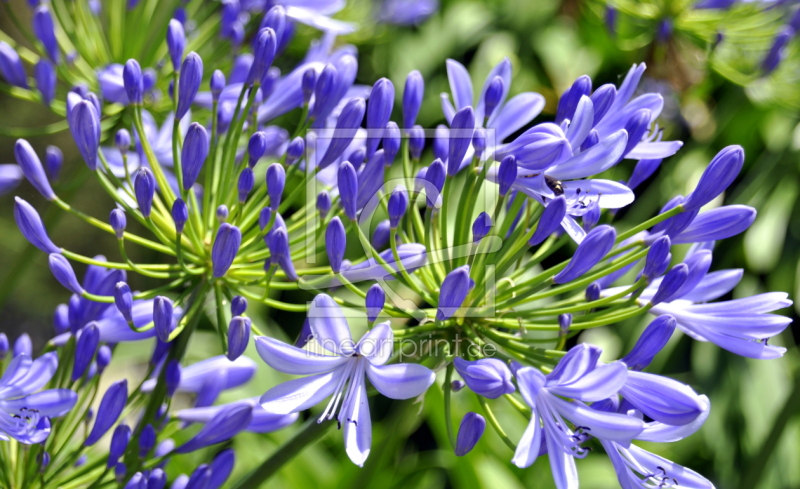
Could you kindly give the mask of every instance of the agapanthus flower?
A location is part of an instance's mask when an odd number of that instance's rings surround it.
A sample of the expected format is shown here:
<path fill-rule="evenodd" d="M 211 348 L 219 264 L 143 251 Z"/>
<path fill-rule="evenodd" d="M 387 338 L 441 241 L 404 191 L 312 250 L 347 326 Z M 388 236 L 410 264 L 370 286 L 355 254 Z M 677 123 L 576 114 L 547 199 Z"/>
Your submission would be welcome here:
<path fill-rule="evenodd" d="M 49 436 L 51 427 L 50 418 L 64 415 L 71 410 L 78 400 L 77 394 L 69 389 L 51 389 L 40 391 L 41 388 L 48 384 L 58 368 L 58 353 L 50 352 L 34 360 L 27 354 L 16 355 L 7 366 L 0 381 L 0 441 L 7 441 L 12 438 L 24 444 L 42 443 Z"/>
<path fill-rule="evenodd" d="M 388 322 L 377 325 L 357 343 L 352 340 L 347 322 L 340 308 L 329 295 L 321 294 L 315 298 L 309 313 L 309 321 L 314 340 L 328 352 L 324 354 L 303 350 L 268 337 L 256 337 L 256 344 L 259 354 L 268 365 L 285 373 L 309 376 L 299 379 L 288 381 L 269 390 L 260 399 L 261 405 L 267 412 L 286 415 L 307 409 L 330 397 L 329 403 L 319 418 L 319 423 L 336 417 L 338 424 L 344 427 L 345 446 L 348 455 L 355 464 L 362 466 L 368 457 L 371 447 L 372 432 L 365 378 L 382 394 L 393 399 L 407 399 L 422 395 L 434 381 L 434 373 L 424 366 L 417 364 L 386 364 L 392 354 L 393 334 Z"/>

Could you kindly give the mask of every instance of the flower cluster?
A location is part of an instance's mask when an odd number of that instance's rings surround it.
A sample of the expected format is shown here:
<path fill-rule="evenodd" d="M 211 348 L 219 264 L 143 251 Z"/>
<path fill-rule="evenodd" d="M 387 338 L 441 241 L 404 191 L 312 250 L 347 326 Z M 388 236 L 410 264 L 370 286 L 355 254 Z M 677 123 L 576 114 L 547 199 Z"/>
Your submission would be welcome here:
<path fill-rule="evenodd" d="M 48 256 L 52 276 L 73 295 L 56 312 L 56 333 L 43 356 L 32 363 L 29 343 L 19 339 L 0 383 L 0 437 L 34 445 L 38 465 L 18 469 L 2 458 L 9 487 L 93 482 L 96 488 L 115 479 L 127 487 L 165 487 L 165 466 L 173 457 L 227 441 L 241 431 L 270 432 L 294 423 L 302 412 L 324 404 L 308 426 L 339 426 L 348 457 L 360 467 L 368 460 L 372 443 L 370 397 L 376 393 L 392 399 L 423 399 L 428 389 L 442 389 L 449 442 L 459 457 L 471 452 L 489 424 L 509 446 L 511 463 L 524 469 L 546 453 L 558 488 L 578 487 L 576 459 L 584 457 L 593 438 L 603 446 L 623 487 L 714 487 L 701 475 L 635 446 L 634 441 L 673 442 L 699 430 L 709 413 L 710 401 L 687 385 L 645 370 L 676 330 L 749 358 L 777 358 L 785 349 L 767 343 L 791 322 L 773 313 L 792 304 L 783 292 L 709 303 L 729 293 L 741 277 L 739 270 L 711 271 L 713 242 L 742 233 L 755 219 L 755 209 L 737 204 L 705 210 L 736 178 L 744 163 L 744 149 L 731 145 L 714 156 L 691 194 L 672 198 L 655 217 L 627 229 L 615 222 L 616 210 L 636 203 L 635 189 L 683 146 L 680 141 L 664 141 L 657 122 L 664 103 L 659 94 L 637 92 L 645 65 L 634 65 L 621 83 L 596 86 L 588 76 L 579 77 L 559 99 L 554 120 L 533 123 L 546 104 L 543 96 L 528 91 L 511 97 L 512 65 L 506 59 L 492 69 L 477 97 L 468 71 L 455 60 L 446 61 L 451 93 L 440 96 L 445 124 L 429 131 L 416 124 L 426 86 L 420 72 L 411 71 L 401 92 L 385 77 L 366 87 L 355 83 L 359 62 L 354 47 L 335 42 L 350 26 L 327 17 L 341 2 L 221 2 L 220 11 L 183 7 L 163 26 L 164 42 L 123 48 L 124 64 L 96 64 L 95 92 L 79 84 L 64 94 L 63 113 L 83 162 L 116 206 L 96 218 L 69 205 L 50 184 L 62 162 L 49 150 L 45 165 L 27 140 L 15 143 L 18 171 L 52 205 L 117 238 L 116 260 L 82 255 L 53 243 L 35 207 L 17 197 L 13 215 L 24 237 Z M 656 316 L 624 359 L 604 364 L 599 347 L 570 341 L 582 331 L 649 314 Z M 130 393 L 126 379 L 101 390 L 100 378 L 120 343 L 155 340 L 146 378 Z M 262 397 L 217 404 L 219 393 L 250 381 L 256 364 L 244 354 L 252 340 L 261 359 L 274 370 L 301 377 L 267 388 Z M 295 345 L 276 339 L 248 310 L 249 303 L 308 316 Z M 220 487 L 232 471 L 234 453 L 224 449 L 171 487 Z M 61 54 L 73 48 L 54 34 L 48 5 L 37 6 L 35 32 L 43 47 L 41 62 L 62 65 Z M 219 356 L 184 366 L 190 340 L 206 315 L 217 332 Z M 285 53 L 298 21 L 325 31 L 295 65 Z M 494 410 L 500 401 L 512 404 L 529 425 L 517 441 L 508 436 Z M 455 434 L 451 395 L 466 388 L 477 396 L 485 414 L 467 412 Z M 200 55 L 211 23 L 224 41 L 242 49 L 231 58 Z M 21 89 L 29 87 L 20 60 L 1 63 L 5 78 Z M 134 262 L 127 253 L 130 246 L 143 247 L 160 256 L 156 263 Z M 138 275 L 160 284 L 150 290 L 134 291 L 127 276 Z M 348 317 L 366 317 L 367 331 L 355 342 Z M 172 398 L 189 394 L 193 406 L 175 410 Z M 108 434 L 108 452 L 87 451 Z M 238 486 L 255 487 L 261 476 L 257 470 Z M 83 281 L 78 280 L 72 263 L 89 265 Z M 437 348 L 404 349 L 434 339 Z M 66 40 L 80 41 L 61 23 Z M 0 356 L 11 349 L 3 335 Z M 143 6 L 128 2 L 135 16 Z M 693 244 L 681 257 L 679 244 Z"/>

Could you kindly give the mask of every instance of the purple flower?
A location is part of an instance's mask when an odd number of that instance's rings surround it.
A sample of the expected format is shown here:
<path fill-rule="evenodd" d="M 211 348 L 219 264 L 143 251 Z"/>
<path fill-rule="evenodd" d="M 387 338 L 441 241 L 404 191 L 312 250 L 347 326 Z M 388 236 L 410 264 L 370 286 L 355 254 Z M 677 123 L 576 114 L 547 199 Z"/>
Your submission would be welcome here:
<path fill-rule="evenodd" d="M 189 422 L 207 423 L 212 419 L 221 411 L 227 409 L 230 405 L 246 404 L 252 407 L 252 418 L 245 430 L 257 433 L 266 433 L 278 430 L 295 422 L 298 418 L 298 413 L 284 414 L 276 414 L 268 412 L 261 407 L 258 397 L 237 401 L 226 405 L 198 407 L 180 410 L 174 414 L 174 417 L 182 421 Z"/>
<path fill-rule="evenodd" d="M 245 403 L 236 403 L 228 406 L 222 409 L 210 419 L 194 437 L 176 449 L 174 453 L 187 453 L 228 440 L 246 428 L 251 422 L 253 418 L 253 407 Z"/>
<path fill-rule="evenodd" d="M 151 170 L 146 167 L 140 167 L 134 176 L 134 191 L 139 209 L 142 214 L 145 218 L 149 217 L 151 213 L 153 200 L 156 188 L 156 180 Z"/>
<path fill-rule="evenodd" d="M 366 126 L 369 132 L 366 144 L 366 157 L 369 158 L 373 155 L 384 134 L 384 130 L 390 119 L 394 103 L 395 94 L 394 87 L 391 81 L 386 78 L 381 78 L 373 85 L 367 105 L 366 116 Z"/>
<path fill-rule="evenodd" d="M 226 223 L 222 223 L 219 228 L 212 249 L 212 255 L 213 275 L 217 278 L 224 276 L 232 264 L 235 258 L 241 244 L 241 232 L 237 227 Z"/>
<path fill-rule="evenodd" d="M 381 285 L 376 283 L 368 289 L 365 299 L 365 305 L 368 321 L 371 323 L 375 321 L 383 308 L 385 304 L 386 295 Z"/>
<path fill-rule="evenodd" d="M 21 354 L 14 357 L 6 368 L 0 382 L 0 440 L 7 441 L 12 438 L 24 444 L 42 443 L 50 433 L 50 417 L 60 416 L 71 410 L 77 401 L 77 394 L 67 389 L 53 389 L 37 392 L 48 383 L 57 370 L 58 358 L 54 351 L 41 356 L 35 361 L 27 354 Z"/>
<path fill-rule="evenodd" d="M 270 200 L 270 207 L 277 210 L 280 206 L 285 185 L 286 179 L 286 175 L 283 166 L 279 163 L 273 163 L 268 168 L 266 174 L 266 183 Z"/>
<path fill-rule="evenodd" d="M 143 100 L 143 95 L 144 89 L 142 71 L 138 62 L 134 59 L 130 59 L 125 63 L 122 74 L 123 83 L 127 97 L 130 103 L 134 105 L 141 105 Z"/>
<path fill-rule="evenodd" d="M 495 399 L 503 395 L 515 392 L 516 390 L 512 382 L 512 376 L 510 370 L 503 361 L 495 358 L 484 358 L 473 361 L 468 361 L 456 356 L 453 362 L 456 370 L 471 390 L 477 394 L 490 399 Z"/>
<path fill-rule="evenodd" d="M 0 41 L 0 75 L 11 85 L 26 89 L 28 88 L 27 77 L 21 60 L 17 52 L 9 44 L 4 41 Z"/>
<path fill-rule="evenodd" d="M 558 488 L 577 487 L 578 483 L 574 457 L 583 457 L 589 452 L 580 445 L 590 436 L 626 445 L 644 429 L 644 423 L 636 418 L 620 414 L 598 411 L 589 407 L 584 403 L 600 401 L 617 393 L 626 381 L 628 372 L 625 365 L 620 362 L 598 366 L 599 348 L 583 344 L 572 348 L 551 373 L 546 376 L 533 367 L 517 367 L 515 374 L 522 397 L 532 410 L 531 420 L 519 442 L 512 463 L 522 468 L 532 465 L 540 453 L 543 438 L 548 453 L 553 476 Z M 568 421 L 575 428 L 569 428 Z"/>
<path fill-rule="evenodd" d="M 478 216 L 473 223 L 472 228 L 473 238 L 473 242 L 477 242 L 487 235 L 491 229 L 492 225 L 492 220 L 490 216 L 485 212 L 481 212 Z"/>
<path fill-rule="evenodd" d="M 233 362 L 242 355 L 246 349 L 249 342 L 252 321 L 248 318 L 240 316 L 236 316 L 232 318 L 228 328 L 228 347 L 227 358 Z"/>
<path fill-rule="evenodd" d="M 366 109 L 366 102 L 361 98 L 352 98 L 346 103 L 337 119 L 335 128 L 330 135 L 330 142 L 325 152 L 317 164 L 320 169 L 324 169 L 340 157 L 353 140 L 363 120 Z"/>
<path fill-rule="evenodd" d="M 73 382 L 82 377 L 87 368 L 94 358 L 99 344 L 99 331 L 95 323 L 91 323 L 78 332 L 76 344 L 72 375 L 71 377 Z"/>
<path fill-rule="evenodd" d="M 203 64 L 202 60 L 198 54 L 194 52 L 190 52 L 183 61 L 180 72 L 180 76 L 178 84 L 178 99 L 176 111 L 176 117 L 180 120 L 185 116 L 196 96 L 202 81 L 203 73 Z"/>
<path fill-rule="evenodd" d="M 688 277 L 684 285 L 667 301 L 659 303 L 648 311 L 655 315 L 669 315 L 675 318 L 678 328 L 697 341 L 708 341 L 736 354 L 750 358 L 767 359 L 781 357 L 785 352 L 785 348 L 768 344 L 768 339 L 780 333 L 792 322 L 790 318 L 769 313 L 791 306 L 792 302 L 786 293 L 777 292 L 758 294 L 750 297 L 718 302 L 709 302 L 730 292 L 742 278 L 742 270 L 738 269 L 716 271 L 709 273 L 710 253 L 695 246 L 684 261 L 688 267 Z M 636 301 L 642 307 L 650 302 L 663 282 L 660 277 L 650 284 Z M 603 290 L 602 295 L 607 296 L 620 292 L 620 287 Z"/>
<path fill-rule="evenodd" d="M 443 281 L 440 290 L 436 319 L 442 321 L 448 319 L 457 313 L 467 296 L 467 295 L 474 285 L 474 281 L 469 277 L 470 269 L 469 265 L 465 265 L 455 269 L 448 274 Z"/>
<path fill-rule="evenodd" d="M 449 140 L 449 147 L 447 163 L 447 175 L 452 177 L 463 167 L 462 163 L 470 147 L 475 127 L 475 114 L 471 106 L 466 106 L 458 111 L 452 118 Z"/>
<path fill-rule="evenodd" d="M 377 20 L 384 23 L 400 25 L 417 25 L 422 23 L 437 11 L 439 4 L 438 0 L 381 0 L 379 10 L 377 14 Z"/>
<path fill-rule="evenodd" d="M 34 73 L 37 88 L 39 91 L 45 104 L 49 106 L 55 98 L 57 79 L 55 68 L 51 62 L 45 59 L 40 59 L 35 66 Z"/>
<path fill-rule="evenodd" d="M 346 249 L 346 235 L 344 227 L 338 216 L 332 219 L 327 226 L 325 238 L 326 250 L 329 260 L 331 268 L 334 273 L 339 273 L 341 269 L 342 263 Z"/>
<path fill-rule="evenodd" d="M 49 256 L 49 267 L 55 278 L 66 288 L 75 294 L 81 295 L 85 292 L 78 281 L 74 271 L 68 260 L 62 255 L 58 253 L 51 253 Z"/>
<path fill-rule="evenodd" d="M 419 71 L 413 70 L 407 76 L 404 88 L 403 97 L 403 126 L 407 131 L 414 126 L 423 100 L 425 84 L 422 76 Z"/>
<path fill-rule="evenodd" d="M 175 225 L 176 233 L 182 233 L 184 229 L 185 225 L 188 221 L 189 216 L 188 212 L 188 208 L 186 204 L 182 199 L 178 198 L 173 204 L 171 211 L 171 216 Z"/>
<path fill-rule="evenodd" d="M 608 225 L 602 225 L 593 229 L 587 234 L 585 239 L 580 243 L 572 258 L 564 269 L 556 275 L 553 279 L 555 283 L 560 284 L 566 283 L 575 279 L 583 275 L 593 267 L 610 251 L 614 244 L 616 236 L 614 228 Z"/>
<path fill-rule="evenodd" d="M 174 316 L 174 308 L 173 303 L 169 298 L 161 296 L 156 296 L 153 302 L 153 318 L 154 328 L 160 341 L 167 343 L 170 341 L 170 335 L 177 325 Z"/>
<path fill-rule="evenodd" d="M 182 23 L 175 19 L 171 19 L 168 25 L 166 39 L 169 55 L 172 62 L 173 68 L 176 72 L 180 70 L 182 60 L 186 42 L 185 32 Z"/>
<path fill-rule="evenodd" d="M 35 11 L 33 17 L 33 31 L 36 36 L 42 43 L 48 56 L 53 63 L 59 63 L 59 50 L 55 32 L 54 23 L 52 16 L 46 5 L 41 5 Z"/>
<path fill-rule="evenodd" d="M 188 129 L 182 150 L 181 156 L 183 185 L 185 190 L 191 188 L 195 183 L 205 162 L 209 152 L 209 138 L 206 129 L 198 123 L 193 122 Z"/>
<path fill-rule="evenodd" d="M 201 361 L 189 366 L 181 368 L 179 382 L 175 392 L 192 393 L 197 395 L 195 406 L 199 408 L 212 405 L 219 395 L 225 390 L 240 386 L 248 382 L 253 376 L 256 370 L 256 362 L 245 356 L 239 356 L 236 360 L 232 361 L 225 356 L 220 355 Z M 157 378 L 152 378 L 142 383 L 142 392 L 150 392 L 156 387 Z"/>
<path fill-rule="evenodd" d="M 400 184 L 392 193 L 389 198 L 387 207 L 391 229 L 396 229 L 400 221 L 405 214 L 409 203 L 408 194 L 405 188 Z"/>
<path fill-rule="evenodd" d="M 256 337 L 257 351 L 268 365 L 285 373 L 309 376 L 283 383 L 267 391 L 259 400 L 266 411 L 278 414 L 289 414 L 305 410 L 331 396 L 331 400 L 318 421 L 335 417 L 344 428 L 346 453 L 356 465 L 363 466 L 370 452 L 372 431 L 366 390 L 365 375 L 380 393 L 393 399 L 409 399 L 423 394 L 435 380 L 435 373 L 420 364 L 401 364 L 385 365 L 393 351 L 393 334 L 388 322 L 377 325 L 356 344 L 351 338 L 348 324 L 339 306 L 328 295 L 320 294 L 314 300 L 308 314 L 311 328 L 316 341 L 333 355 L 322 355 L 299 349 L 268 337 Z M 341 406 L 337 403 L 342 398 Z"/>
<path fill-rule="evenodd" d="M 118 419 L 127 402 L 127 380 L 124 379 L 111 385 L 106 391 L 97 410 L 97 416 L 91 431 L 84 443 L 85 446 L 91 446 L 97 442 L 110 428 Z"/>
<path fill-rule="evenodd" d="M 481 438 L 485 429 L 486 423 L 484 417 L 474 412 L 468 412 L 464 417 L 459 427 L 456 443 L 455 452 L 456 456 L 463 456 L 470 452 Z"/>
<path fill-rule="evenodd" d="M 738 175 L 744 163 L 744 149 L 740 146 L 735 145 L 724 148 L 711 161 L 701 177 L 694 191 L 688 196 L 682 205 L 687 212 L 699 209 L 722 193 L 734 180 Z"/>
<path fill-rule="evenodd" d="M 38 213 L 29 203 L 18 197 L 15 197 L 14 216 L 18 227 L 25 238 L 32 244 L 41 250 L 47 253 L 60 253 L 61 249 L 56 246 L 50 239 Z"/>
<path fill-rule="evenodd" d="M 54 192 L 51 187 L 43 166 L 39 158 L 28 141 L 22 139 L 18 139 L 15 144 L 14 149 L 15 158 L 24 175 L 37 191 L 48 200 L 52 200 L 56 197 Z"/>

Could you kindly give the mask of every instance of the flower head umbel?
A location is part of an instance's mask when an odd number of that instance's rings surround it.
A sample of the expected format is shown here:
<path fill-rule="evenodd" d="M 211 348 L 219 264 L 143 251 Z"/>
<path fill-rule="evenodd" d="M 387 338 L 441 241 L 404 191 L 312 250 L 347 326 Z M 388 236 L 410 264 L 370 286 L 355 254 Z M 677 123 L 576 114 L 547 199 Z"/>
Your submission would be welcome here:
<path fill-rule="evenodd" d="M 260 402 L 265 411 L 277 414 L 295 413 L 309 408 L 330 397 L 329 403 L 319 418 L 319 422 L 336 417 L 339 426 L 343 427 L 347 454 L 356 465 L 363 465 L 370 452 L 372 432 L 365 378 L 382 394 L 393 399 L 409 399 L 423 394 L 434 381 L 434 373 L 423 365 L 402 363 L 386 365 L 393 351 L 393 333 L 389 323 L 379 323 L 356 343 L 351 338 L 348 324 L 342 311 L 329 295 L 321 294 L 314 299 L 309 314 L 310 327 L 315 340 L 327 352 L 322 354 L 300 349 L 268 337 L 256 337 L 256 344 L 259 354 L 267 364 L 285 373 L 309 376 L 299 379 L 288 381 L 269 390 L 261 398 Z"/>

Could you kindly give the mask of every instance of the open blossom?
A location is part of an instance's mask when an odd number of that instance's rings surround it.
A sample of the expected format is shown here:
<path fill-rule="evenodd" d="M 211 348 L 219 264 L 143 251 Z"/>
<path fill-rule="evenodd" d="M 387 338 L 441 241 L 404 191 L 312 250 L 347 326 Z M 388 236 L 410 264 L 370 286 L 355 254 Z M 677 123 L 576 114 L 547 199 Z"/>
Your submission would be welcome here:
<path fill-rule="evenodd" d="M 319 354 L 298 348 L 268 337 L 256 337 L 256 346 L 261 357 L 270 366 L 285 373 L 308 376 L 299 379 L 291 380 L 272 388 L 261 397 L 261 405 L 265 411 L 284 415 L 305 410 L 331 396 L 329 403 L 319 418 L 319 422 L 335 417 L 344 431 L 346 451 L 351 460 L 359 466 L 363 465 L 370 452 L 372 432 L 365 378 L 382 394 L 393 399 L 409 399 L 423 394 L 434 381 L 434 373 L 423 365 L 406 363 L 386 365 L 393 351 L 393 333 L 388 323 L 379 323 L 357 343 L 353 342 L 347 322 L 340 308 L 329 295 L 321 294 L 314 299 L 309 315 L 310 327 L 315 340 L 329 353 Z"/>
<path fill-rule="evenodd" d="M 764 293 L 745 298 L 714 302 L 710 302 L 730 292 L 741 280 L 743 273 L 742 269 L 732 269 L 709 272 L 711 251 L 696 245 L 686 256 L 689 278 L 668 300 L 652 307 L 649 312 L 656 315 L 668 314 L 676 319 L 678 328 L 696 340 L 711 342 L 731 352 L 750 358 L 767 359 L 780 357 L 786 352 L 785 348 L 768 344 L 768 340 L 781 332 L 792 322 L 790 318 L 771 313 L 793 305 L 787 293 L 777 292 Z M 646 306 L 656 293 L 663 279 L 659 278 L 653 281 L 636 301 L 641 306 Z M 623 288 L 616 287 L 604 290 L 601 295 L 608 296 L 618 292 Z"/>
<path fill-rule="evenodd" d="M 76 404 L 78 397 L 76 393 L 67 389 L 51 389 L 37 392 L 48 383 L 57 370 L 58 358 L 54 351 L 34 360 L 27 354 L 17 355 L 6 368 L 0 381 L 0 441 L 8 441 L 10 437 L 24 444 L 42 443 L 48 436 L 51 428 L 50 418 L 66 414 Z"/>
<path fill-rule="evenodd" d="M 580 445 L 590 436 L 619 443 L 625 446 L 644 429 L 644 424 L 641 420 L 625 415 L 594 410 L 584 403 L 599 401 L 616 393 L 625 383 L 627 376 L 627 367 L 621 362 L 598 366 L 601 349 L 585 344 L 581 344 L 571 349 L 551 373 L 546 376 L 535 368 L 516 366 L 515 375 L 522 397 L 532 410 L 531 420 L 520 440 L 512 462 L 519 467 L 529 467 L 539 455 L 543 439 L 546 446 L 554 479 L 559 489 L 578 487 L 577 471 L 574 458 L 582 458 L 589 452 Z M 572 423 L 575 428 L 570 428 L 567 422 Z M 563 398 L 575 399 L 570 402 Z"/>

